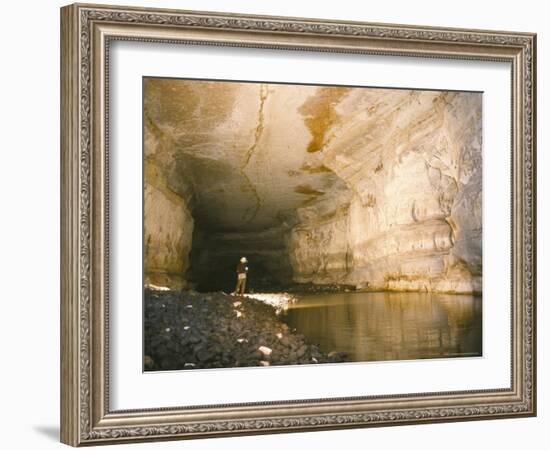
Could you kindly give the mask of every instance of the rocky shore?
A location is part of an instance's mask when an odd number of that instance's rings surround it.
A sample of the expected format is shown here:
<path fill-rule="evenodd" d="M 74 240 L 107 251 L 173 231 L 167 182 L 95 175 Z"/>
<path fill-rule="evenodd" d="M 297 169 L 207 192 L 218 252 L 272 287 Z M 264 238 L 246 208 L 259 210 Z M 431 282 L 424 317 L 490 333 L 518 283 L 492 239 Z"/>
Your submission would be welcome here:
<path fill-rule="evenodd" d="M 352 285 L 344 284 L 325 284 L 303 283 L 295 283 L 285 288 L 285 291 L 292 293 L 310 294 L 313 293 L 326 293 L 349 292 L 355 291 L 357 290 L 356 286 Z"/>
<path fill-rule="evenodd" d="M 144 370 L 149 371 L 262 366 L 280 365 L 313 364 L 332 362 L 342 362 L 346 360 L 345 354 L 333 352 L 328 354 L 321 351 L 314 343 L 310 343 L 301 335 L 290 329 L 278 316 L 275 307 L 251 297 L 240 297 L 228 295 L 222 292 L 208 293 L 200 293 L 193 291 L 159 291 L 146 289 L 144 311 Z"/>

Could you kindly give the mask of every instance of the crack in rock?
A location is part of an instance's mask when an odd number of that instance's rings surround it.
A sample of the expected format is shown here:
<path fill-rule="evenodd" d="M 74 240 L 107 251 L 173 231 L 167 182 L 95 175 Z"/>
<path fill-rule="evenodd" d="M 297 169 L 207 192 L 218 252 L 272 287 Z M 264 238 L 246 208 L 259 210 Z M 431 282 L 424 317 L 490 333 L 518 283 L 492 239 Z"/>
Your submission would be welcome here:
<path fill-rule="evenodd" d="M 254 184 L 246 172 L 246 170 L 257 147 L 264 129 L 264 107 L 268 94 L 268 85 L 262 84 L 260 88 L 260 101 L 258 113 L 258 122 L 254 134 L 254 140 L 252 144 L 248 149 L 246 153 L 244 162 L 240 169 L 240 170 L 248 185 L 255 199 L 255 204 L 254 209 L 248 207 L 242 219 L 249 223 L 256 217 L 261 207 L 262 203 L 261 199 L 256 189 Z M 245 217 L 249 214 L 251 215 L 247 218 Z"/>

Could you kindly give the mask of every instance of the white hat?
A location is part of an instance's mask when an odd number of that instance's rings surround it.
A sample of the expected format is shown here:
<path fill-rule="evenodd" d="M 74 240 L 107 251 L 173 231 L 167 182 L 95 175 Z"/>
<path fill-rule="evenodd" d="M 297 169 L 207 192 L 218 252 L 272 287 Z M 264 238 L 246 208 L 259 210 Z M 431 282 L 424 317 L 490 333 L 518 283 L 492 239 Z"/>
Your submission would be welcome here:
<path fill-rule="evenodd" d="M 241 263 L 246 263 L 247 261 L 246 257 L 242 257 L 240 260 Z"/>

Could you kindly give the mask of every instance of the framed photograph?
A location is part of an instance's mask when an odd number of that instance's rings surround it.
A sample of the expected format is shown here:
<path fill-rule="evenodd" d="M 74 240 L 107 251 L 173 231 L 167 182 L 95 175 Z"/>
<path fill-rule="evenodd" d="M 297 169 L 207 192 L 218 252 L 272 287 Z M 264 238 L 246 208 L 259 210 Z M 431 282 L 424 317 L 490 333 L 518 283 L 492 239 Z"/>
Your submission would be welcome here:
<path fill-rule="evenodd" d="M 531 33 L 443 28 L 76 4 L 61 8 L 61 206 L 61 441 L 72 446 L 145 441 L 532 416 L 536 415 L 535 256 L 536 36 Z"/>

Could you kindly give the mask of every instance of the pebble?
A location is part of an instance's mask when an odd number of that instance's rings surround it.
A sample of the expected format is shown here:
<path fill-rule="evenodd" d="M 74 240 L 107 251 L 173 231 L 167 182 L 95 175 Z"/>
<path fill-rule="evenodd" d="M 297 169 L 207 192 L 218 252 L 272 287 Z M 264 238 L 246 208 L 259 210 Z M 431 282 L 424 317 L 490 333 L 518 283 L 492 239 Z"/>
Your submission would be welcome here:
<path fill-rule="evenodd" d="M 272 351 L 272 349 L 268 347 L 264 346 L 261 346 L 257 349 L 265 356 L 271 355 Z"/>

